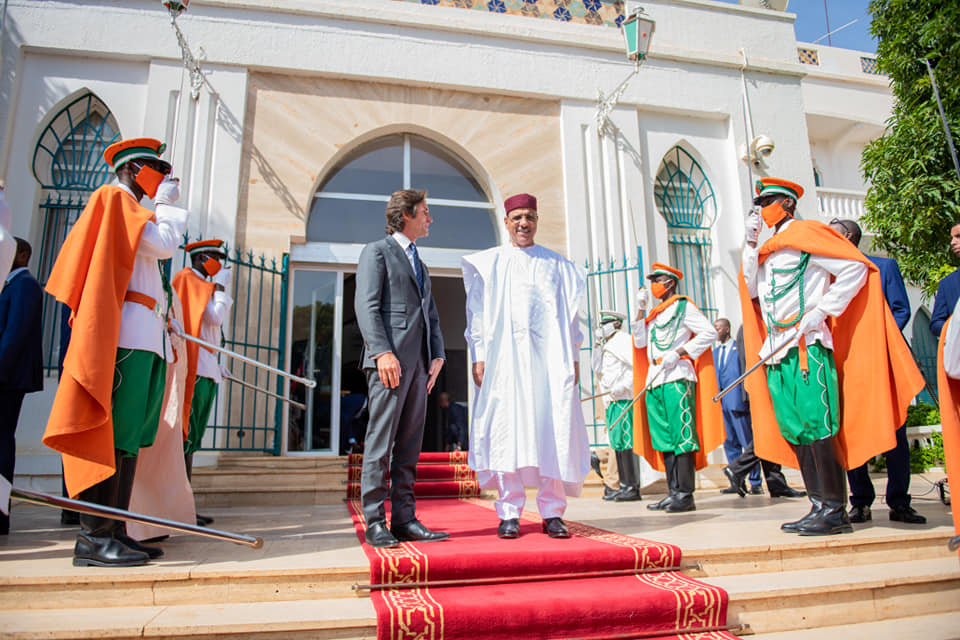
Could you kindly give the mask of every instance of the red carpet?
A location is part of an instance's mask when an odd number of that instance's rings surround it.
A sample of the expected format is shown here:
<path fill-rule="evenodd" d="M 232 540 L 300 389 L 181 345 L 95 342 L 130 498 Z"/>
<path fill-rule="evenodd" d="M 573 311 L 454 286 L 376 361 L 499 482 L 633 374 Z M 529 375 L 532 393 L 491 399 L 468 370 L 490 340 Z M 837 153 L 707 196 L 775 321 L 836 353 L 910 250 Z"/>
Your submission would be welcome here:
<path fill-rule="evenodd" d="M 428 500 L 418 504 L 418 518 L 428 527 L 452 533 L 450 540 L 432 543 L 406 543 L 391 549 L 376 549 L 362 545 L 371 563 L 371 584 L 406 584 L 410 587 L 371 590 L 378 618 L 378 640 L 448 639 L 567 638 L 615 639 L 626 638 L 677 638 L 730 639 L 736 637 L 721 629 L 726 623 L 726 592 L 668 569 L 679 565 L 681 553 L 676 546 L 624 536 L 578 523 L 568 522 L 573 539 L 551 539 L 540 532 L 540 518 L 524 514 L 519 540 L 501 540 L 494 535 L 498 520 L 490 502 L 477 499 Z M 358 501 L 347 502 L 361 543 L 365 526 Z"/>
<path fill-rule="evenodd" d="M 419 458 L 417 468 L 417 481 L 414 486 L 414 495 L 419 498 L 440 498 L 444 497 L 463 498 L 480 496 L 480 488 L 475 474 L 467 465 L 467 452 L 424 452 Z M 347 499 L 360 499 L 360 485 L 362 454 L 350 454 L 348 459 Z"/>

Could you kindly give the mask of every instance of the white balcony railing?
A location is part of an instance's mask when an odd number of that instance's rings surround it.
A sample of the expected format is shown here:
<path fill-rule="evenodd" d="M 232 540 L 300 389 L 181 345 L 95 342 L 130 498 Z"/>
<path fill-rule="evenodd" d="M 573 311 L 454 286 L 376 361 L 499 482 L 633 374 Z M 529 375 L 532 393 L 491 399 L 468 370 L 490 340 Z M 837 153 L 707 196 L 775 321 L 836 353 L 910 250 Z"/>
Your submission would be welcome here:
<path fill-rule="evenodd" d="M 828 221 L 834 218 L 857 220 L 863 215 L 866 192 L 854 190 L 817 188 L 818 212 L 823 221 Z"/>

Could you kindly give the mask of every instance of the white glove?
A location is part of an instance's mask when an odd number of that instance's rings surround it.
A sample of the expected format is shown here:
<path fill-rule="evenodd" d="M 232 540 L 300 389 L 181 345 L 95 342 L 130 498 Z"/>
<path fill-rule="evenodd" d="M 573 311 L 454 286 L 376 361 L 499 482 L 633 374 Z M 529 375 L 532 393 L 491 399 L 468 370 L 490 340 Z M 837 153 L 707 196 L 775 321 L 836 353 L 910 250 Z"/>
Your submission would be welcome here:
<path fill-rule="evenodd" d="M 224 290 L 228 289 L 232 278 L 232 268 L 225 263 L 218 272 L 211 277 L 211 281 L 215 284 L 223 286 Z"/>
<path fill-rule="evenodd" d="M 180 197 L 179 182 L 179 178 L 171 178 L 167 175 L 159 185 L 154 199 L 155 203 L 172 205 L 178 201 Z"/>
<path fill-rule="evenodd" d="M 761 226 L 761 215 L 758 207 L 752 207 L 746 216 L 744 224 L 745 232 L 745 241 L 749 244 L 756 244 L 759 237 Z"/>
<path fill-rule="evenodd" d="M 224 364 L 220 362 L 219 369 L 222 377 L 226 379 L 232 377 L 230 369 Z"/>
<path fill-rule="evenodd" d="M 804 314 L 797 326 L 799 334 L 805 335 L 819 328 L 822 324 L 826 316 L 826 314 L 818 308 L 814 308 L 814 309 Z"/>
<path fill-rule="evenodd" d="M 661 361 L 661 365 L 664 371 L 668 371 L 675 367 L 678 362 L 680 358 L 679 354 L 675 350 L 671 350 L 664 353 Z"/>
<path fill-rule="evenodd" d="M 168 330 L 174 335 L 181 336 L 185 335 L 185 332 L 183 326 L 180 321 L 175 318 L 171 317 L 168 323 Z"/>
<path fill-rule="evenodd" d="M 639 321 L 644 316 L 645 316 L 648 305 L 648 292 L 646 288 L 640 286 L 635 295 L 635 306 L 634 321 Z"/>

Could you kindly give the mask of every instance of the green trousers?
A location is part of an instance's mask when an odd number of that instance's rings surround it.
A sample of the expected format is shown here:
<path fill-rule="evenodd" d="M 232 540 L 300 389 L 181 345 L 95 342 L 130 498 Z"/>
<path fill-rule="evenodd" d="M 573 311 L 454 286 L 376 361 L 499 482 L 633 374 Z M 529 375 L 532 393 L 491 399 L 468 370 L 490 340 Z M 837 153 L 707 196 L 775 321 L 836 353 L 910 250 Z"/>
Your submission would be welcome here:
<path fill-rule="evenodd" d="M 798 347 L 791 348 L 779 363 L 767 367 L 767 381 L 779 429 L 786 440 L 795 445 L 807 445 L 824 438 L 836 435 L 838 428 L 839 402 L 837 374 L 832 352 L 819 342 L 807 346 L 808 372 L 800 371 Z M 869 389 L 864 389 L 863 393 L 869 393 Z"/>
<path fill-rule="evenodd" d="M 112 397 L 112 413 L 114 437 L 114 448 L 123 451 L 125 456 L 136 456 L 141 448 L 151 446 L 156 438 L 164 395 L 166 374 L 166 361 L 151 351 L 117 348 Z"/>
<path fill-rule="evenodd" d="M 687 380 L 680 380 L 656 386 L 647 391 L 646 398 L 647 415 L 652 446 L 656 451 L 671 452 L 676 455 L 698 451 L 700 447 L 695 422 L 695 384 Z"/>
<path fill-rule="evenodd" d="M 195 384 L 189 420 L 189 431 L 187 439 L 184 445 L 184 453 L 189 455 L 199 449 L 207 426 L 212 408 L 217 395 L 217 384 L 213 379 L 205 377 L 197 377 Z"/>
<path fill-rule="evenodd" d="M 610 447 L 615 451 L 633 450 L 633 434 L 632 407 L 614 428 L 610 428 L 620 417 L 623 414 L 626 407 L 630 405 L 630 400 L 617 400 L 610 403 L 606 409 L 606 420 L 608 427 L 608 436 Z"/>

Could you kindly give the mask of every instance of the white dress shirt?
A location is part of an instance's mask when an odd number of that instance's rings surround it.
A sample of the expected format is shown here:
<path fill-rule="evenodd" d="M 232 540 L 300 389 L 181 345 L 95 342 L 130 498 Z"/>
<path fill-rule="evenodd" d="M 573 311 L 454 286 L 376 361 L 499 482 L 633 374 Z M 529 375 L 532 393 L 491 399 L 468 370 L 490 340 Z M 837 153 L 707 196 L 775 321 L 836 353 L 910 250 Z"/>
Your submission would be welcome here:
<path fill-rule="evenodd" d="M 228 317 L 233 301 L 229 294 L 224 291 L 215 291 L 206 305 L 201 321 L 200 334 L 201 339 L 212 344 L 219 345 L 221 341 L 221 327 Z M 200 347 L 198 354 L 198 359 L 196 375 L 213 379 L 217 383 L 223 382 L 217 353 Z M 204 279 L 208 279 L 202 274 L 194 268 L 195 274 Z"/>

